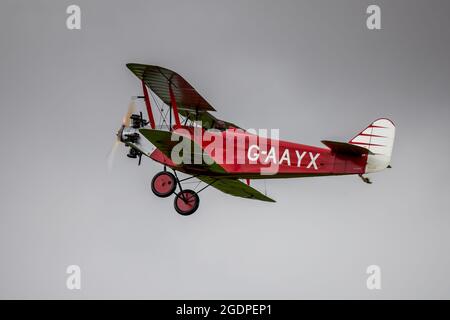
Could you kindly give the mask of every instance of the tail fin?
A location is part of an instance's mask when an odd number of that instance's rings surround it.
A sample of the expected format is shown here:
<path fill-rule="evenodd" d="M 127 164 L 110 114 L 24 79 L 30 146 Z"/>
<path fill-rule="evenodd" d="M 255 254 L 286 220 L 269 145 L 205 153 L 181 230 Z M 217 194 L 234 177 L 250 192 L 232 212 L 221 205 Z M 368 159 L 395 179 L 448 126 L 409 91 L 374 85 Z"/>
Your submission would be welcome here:
<path fill-rule="evenodd" d="M 348 143 L 363 147 L 371 151 L 374 154 L 369 154 L 368 157 L 365 172 L 368 173 L 380 171 L 389 166 L 391 158 L 395 135 L 395 125 L 389 119 L 383 118 L 375 121 L 352 139 Z"/>

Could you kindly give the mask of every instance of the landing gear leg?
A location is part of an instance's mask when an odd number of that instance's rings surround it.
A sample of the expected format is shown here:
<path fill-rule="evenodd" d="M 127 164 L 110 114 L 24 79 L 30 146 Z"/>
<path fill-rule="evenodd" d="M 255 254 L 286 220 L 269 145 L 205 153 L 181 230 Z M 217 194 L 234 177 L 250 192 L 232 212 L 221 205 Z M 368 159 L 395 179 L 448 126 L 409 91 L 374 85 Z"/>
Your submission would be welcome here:
<path fill-rule="evenodd" d="M 195 191 L 188 189 L 182 189 L 180 180 L 174 170 L 175 177 L 180 191 L 175 197 L 174 201 L 174 205 L 175 209 L 180 215 L 187 216 L 192 214 L 198 209 L 200 200 L 198 195 Z"/>

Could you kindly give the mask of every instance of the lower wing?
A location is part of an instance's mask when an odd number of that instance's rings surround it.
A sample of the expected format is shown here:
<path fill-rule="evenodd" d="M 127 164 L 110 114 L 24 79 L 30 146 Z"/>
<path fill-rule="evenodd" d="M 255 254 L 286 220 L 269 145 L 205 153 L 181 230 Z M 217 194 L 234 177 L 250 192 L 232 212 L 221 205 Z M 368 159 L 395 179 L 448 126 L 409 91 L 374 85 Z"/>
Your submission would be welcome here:
<path fill-rule="evenodd" d="M 264 201 L 269 202 L 274 202 L 276 201 L 268 197 L 257 190 L 240 181 L 236 179 L 228 178 L 217 177 L 205 176 L 201 175 L 196 177 L 200 180 L 217 189 L 227 194 L 239 197 Z"/>

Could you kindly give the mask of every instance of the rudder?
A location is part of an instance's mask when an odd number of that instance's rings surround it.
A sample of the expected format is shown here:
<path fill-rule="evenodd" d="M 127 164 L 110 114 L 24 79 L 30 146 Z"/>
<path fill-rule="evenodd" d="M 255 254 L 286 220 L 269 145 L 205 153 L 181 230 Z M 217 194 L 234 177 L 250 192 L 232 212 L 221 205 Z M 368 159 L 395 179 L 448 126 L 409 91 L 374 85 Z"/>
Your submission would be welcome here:
<path fill-rule="evenodd" d="M 382 170 L 389 166 L 391 159 L 395 135 L 395 125 L 391 120 L 384 118 L 376 120 L 357 135 L 349 141 L 349 143 L 363 147 L 369 150 L 374 154 L 368 154 L 367 165 L 366 163 L 365 173 L 377 172 Z"/>

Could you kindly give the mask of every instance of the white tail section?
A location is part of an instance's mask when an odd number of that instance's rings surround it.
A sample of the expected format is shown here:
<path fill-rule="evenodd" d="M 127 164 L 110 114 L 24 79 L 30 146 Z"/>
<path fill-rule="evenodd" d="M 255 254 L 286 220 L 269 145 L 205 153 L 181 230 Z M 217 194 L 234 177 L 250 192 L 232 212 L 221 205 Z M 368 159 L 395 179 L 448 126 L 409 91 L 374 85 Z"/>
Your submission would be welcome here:
<path fill-rule="evenodd" d="M 380 171 L 386 168 L 390 163 L 394 141 L 395 135 L 395 125 L 388 119 L 383 118 L 375 121 L 352 139 L 348 143 L 356 145 L 366 148 L 374 154 L 369 154 L 366 166 L 365 172 L 368 173 Z"/>

